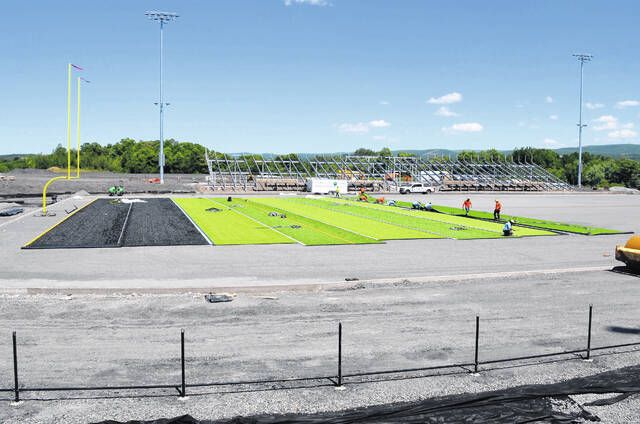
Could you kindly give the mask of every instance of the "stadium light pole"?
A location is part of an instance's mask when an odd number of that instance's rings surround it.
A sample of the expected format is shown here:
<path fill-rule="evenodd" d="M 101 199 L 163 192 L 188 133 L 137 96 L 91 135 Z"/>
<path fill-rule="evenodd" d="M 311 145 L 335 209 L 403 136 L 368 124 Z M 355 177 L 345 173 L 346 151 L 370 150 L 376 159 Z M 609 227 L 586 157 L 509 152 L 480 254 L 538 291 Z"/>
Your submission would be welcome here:
<path fill-rule="evenodd" d="M 593 55 L 583 54 L 573 54 L 573 56 L 577 58 L 580 63 L 580 83 L 579 106 L 579 114 L 578 133 L 579 138 L 578 155 L 578 188 L 582 188 L 582 129 L 588 125 L 582 123 L 583 90 L 583 68 L 585 62 L 591 61 Z"/>
<path fill-rule="evenodd" d="M 159 102 L 154 104 L 159 105 L 159 116 L 160 120 L 159 124 L 160 140 L 159 163 L 160 184 L 164 184 L 164 149 L 163 126 L 163 118 L 164 106 L 169 104 L 163 103 L 163 30 L 165 24 L 179 17 L 177 14 L 168 12 L 153 11 L 149 11 L 144 14 L 151 20 L 158 21 L 160 25 L 160 57 L 159 72 L 160 76 L 159 87 Z"/>

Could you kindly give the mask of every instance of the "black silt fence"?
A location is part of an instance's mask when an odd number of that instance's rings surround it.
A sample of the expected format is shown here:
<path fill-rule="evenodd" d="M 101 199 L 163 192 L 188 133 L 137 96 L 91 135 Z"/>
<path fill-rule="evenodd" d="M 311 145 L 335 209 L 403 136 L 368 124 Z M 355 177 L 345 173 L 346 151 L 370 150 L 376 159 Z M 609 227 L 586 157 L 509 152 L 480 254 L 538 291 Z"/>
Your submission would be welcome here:
<path fill-rule="evenodd" d="M 640 346 L 640 341 L 636 342 L 595 347 L 592 346 L 592 329 L 593 307 L 590 303 L 588 317 L 587 342 L 585 348 L 566 351 L 548 353 L 487 360 L 481 361 L 479 357 L 480 349 L 480 316 L 475 316 L 475 331 L 474 358 L 473 362 L 411 368 L 404 368 L 343 374 L 343 327 L 341 322 L 338 323 L 337 364 L 337 375 L 332 375 L 271 379 L 186 383 L 185 329 L 180 330 L 180 350 L 181 380 L 179 384 L 120 385 L 48 387 L 20 387 L 18 372 L 18 362 L 17 335 L 15 330 L 12 334 L 14 383 L 13 388 L 0 388 L 0 392 L 13 393 L 13 402 L 20 402 L 20 392 L 62 392 L 142 390 L 176 389 L 181 398 L 186 398 L 187 388 L 197 388 L 223 386 L 248 385 L 254 385 L 328 380 L 331 384 L 318 384 L 317 387 L 329 385 L 342 389 L 345 378 L 352 378 L 378 376 L 459 368 L 468 372 L 477 373 L 481 371 L 481 365 L 487 365 L 553 357 L 567 355 L 578 355 L 585 360 L 590 360 L 592 351 L 607 350 L 626 347 L 635 347 Z"/>

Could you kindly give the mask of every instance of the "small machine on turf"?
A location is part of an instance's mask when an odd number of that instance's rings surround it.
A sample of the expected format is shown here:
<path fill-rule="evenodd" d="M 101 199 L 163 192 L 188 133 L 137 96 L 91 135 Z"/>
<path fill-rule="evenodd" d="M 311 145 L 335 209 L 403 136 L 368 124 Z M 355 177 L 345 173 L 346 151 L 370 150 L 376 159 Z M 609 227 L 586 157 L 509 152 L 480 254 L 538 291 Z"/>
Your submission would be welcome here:
<path fill-rule="evenodd" d="M 120 185 L 116 185 L 118 186 L 112 186 L 108 189 L 108 193 L 110 197 L 117 196 L 121 196 L 125 193 L 125 189 L 124 186 Z"/>

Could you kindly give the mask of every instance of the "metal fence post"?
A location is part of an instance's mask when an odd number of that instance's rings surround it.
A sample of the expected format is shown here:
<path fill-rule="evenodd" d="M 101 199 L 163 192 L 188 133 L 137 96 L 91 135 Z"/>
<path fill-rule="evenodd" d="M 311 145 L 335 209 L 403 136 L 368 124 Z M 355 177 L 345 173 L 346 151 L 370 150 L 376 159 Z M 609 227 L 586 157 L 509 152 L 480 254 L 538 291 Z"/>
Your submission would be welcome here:
<path fill-rule="evenodd" d="M 589 303 L 589 309 L 588 330 L 587 346 L 586 355 L 586 359 L 588 360 L 590 359 L 591 343 L 592 322 L 592 315 L 593 305 Z"/>
<path fill-rule="evenodd" d="M 185 398 L 186 394 L 185 370 L 185 356 L 184 351 L 185 353 L 184 344 L 184 329 L 182 329 L 181 332 L 181 391 L 180 396 Z"/>
<path fill-rule="evenodd" d="M 19 393 L 18 367 L 17 350 L 17 344 L 16 333 L 14 330 L 12 334 L 13 346 L 13 354 L 14 376 L 14 402 L 20 402 Z"/>
<path fill-rule="evenodd" d="M 342 386 L 342 326 L 341 322 L 339 322 L 338 329 L 338 371 L 337 386 L 340 387 Z"/>
<path fill-rule="evenodd" d="M 474 372 L 478 374 L 479 360 L 478 362 L 479 341 L 479 316 L 476 316 L 476 320 L 475 341 L 475 351 L 474 368 Z"/>

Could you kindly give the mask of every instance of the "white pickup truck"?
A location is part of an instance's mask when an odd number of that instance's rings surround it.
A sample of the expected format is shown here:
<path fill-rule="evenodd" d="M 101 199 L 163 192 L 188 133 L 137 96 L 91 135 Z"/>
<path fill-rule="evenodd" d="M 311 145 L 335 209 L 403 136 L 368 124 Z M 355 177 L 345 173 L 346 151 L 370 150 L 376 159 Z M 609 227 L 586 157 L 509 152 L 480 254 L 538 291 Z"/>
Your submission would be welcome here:
<path fill-rule="evenodd" d="M 411 183 L 413 184 L 403 185 L 399 189 L 400 194 L 421 193 L 427 194 L 435 192 L 436 188 L 432 186 L 422 183 Z"/>

